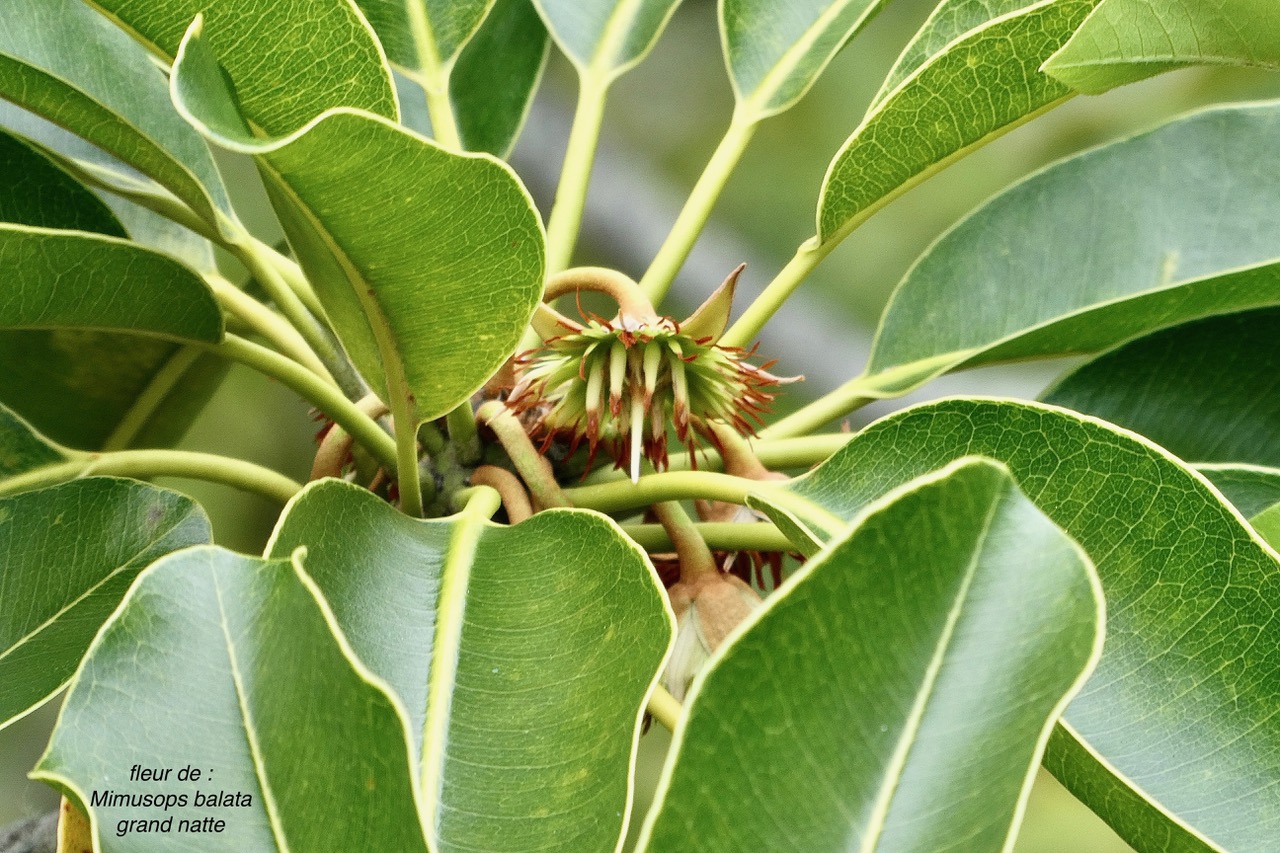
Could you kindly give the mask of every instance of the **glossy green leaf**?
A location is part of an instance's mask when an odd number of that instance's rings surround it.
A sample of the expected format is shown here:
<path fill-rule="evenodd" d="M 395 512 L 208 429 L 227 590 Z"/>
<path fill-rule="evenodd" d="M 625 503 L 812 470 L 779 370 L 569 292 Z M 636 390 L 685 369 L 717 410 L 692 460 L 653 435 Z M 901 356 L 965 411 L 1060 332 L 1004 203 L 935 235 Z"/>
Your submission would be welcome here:
<path fill-rule="evenodd" d="M 497 0 L 481 27 L 459 56 L 450 78 L 450 92 L 462 141 L 467 150 L 488 152 L 500 158 L 509 154 L 523 126 L 549 54 L 550 39 L 545 26 L 530 0 Z"/>
<path fill-rule="evenodd" d="M 1103 635 L 1102 595 L 1091 565 L 1078 546 L 1019 493 L 1004 468 L 985 460 L 965 460 L 907 485 L 868 507 L 849 531 L 835 536 L 712 661 L 689 701 L 646 833 L 649 850 L 745 851 L 749 850 L 872 851 L 1003 850 L 1012 843 L 1052 725 L 1098 659 Z"/>
<path fill-rule="evenodd" d="M 174 206 L 173 195 L 155 182 L 85 140 L 9 103 L 0 101 L 0 125 L 7 128 L 71 178 L 88 188 L 95 199 L 99 196 L 130 238 L 138 244 L 168 254 L 199 272 L 217 272 L 218 268 L 210 240 L 187 227 L 155 212 L 148 204 L 158 203 L 166 210 Z M 47 222 L 47 227 L 75 228 L 73 223 Z M 118 229 L 91 228 L 87 230 L 118 235 Z M 38 224 L 14 219 L 25 224 Z"/>
<path fill-rule="evenodd" d="M 1107 640 L 1095 673 L 1064 714 L 1064 725 L 1050 740 L 1045 763 L 1074 794 L 1140 849 L 1202 849 L 1209 841 L 1229 850 L 1266 850 L 1280 828 L 1280 731 L 1270 723 L 1280 702 L 1280 635 L 1274 630 L 1280 590 L 1280 561 L 1207 482 L 1158 446 L 1109 424 L 1059 408 L 1009 401 L 955 399 L 915 407 L 873 423 L 815 471 L 791 482 L 789 506 L 818 505 L 823 516 L 853 517 L 892 488 L 961 456 L 977 454 L 1005 462 L 1025 495 L 1081 545 L 1096 564 L 1107 602 Z M 807 524 L 813 535 L 828 539 L 820 519 Z"/>
<path fill-rule="evenodd" d="M 1078 155 L 1041 171 L 983 205 L 935 243 L 901 282 L 882 318 L 868 369 L 854 384 L 869 397 L 901 394 L 948 370 L 963 366 L 1101 350 L 1137 335 L 1200 317 L 1280 302 L 1280 264 L 1273 263 L 1280 245 L 1280 222 L 1272 214 L 1280 205 L 1280 173 L 1266 157 L 1280 125 L 1280 105 L 1272 103 L 1205 110 L 1141 135 Z"/>
<path fill-rule="evenodd" d="M 85 330 L 58 329 L 2 332 L 0 338 L 0 399 L 58 442 L 86 449 L 99 449 L 109 442 L 118 448 L 143 442 L 157 447 L 177 441 L 226 369 L 226 361 L 166 342 Z M 118 218 L 95 196 L 30 143 L 0 133 L 0 221 L 24 225 L 95 232 L 118 237 L 126 236 Z M 171 389 L 155 407 L 148 402 L 136 405 L 144 390 L 160 382 Z"/>
<path fill-rule="evenodd" d="M 117 607 L 138 573 L 152 562 L 171 551 L 211 541 L 210 523 L 197 504 L 178 493 L 130 480 L 111 478 L 88 478 L 0 499 L 0 728 L 25 715 L 51 697 L 70 679 L 99 627 Z M 13 431 L 0 426 L 0 439 L 8 453 Z"/>
<path fill-rule="evenodd" d="M 173 110 L 168 100 L 165 76 L 140 46 L 79 0 L 6 0 L 0 36 L 0 96 L 71 131 L 159 182 L 208 222 L 235 221 L 226 192 L 206 144 Z"/>
<path fill-rule="evenodd" d="M 1280 360 L 1280 309 L 1269 308 L 1233 315 L 1215 317 L 1157 332 L 1109 351 L 1071 372 L 1043 395 L 1045 401 L 1107 420 L 1146 436 L 1183 459 L 1193 463 L 1241 463 L 1280 468 L 1280 448 L 1275 441 L 1280 432 L 1280 377 L 1274 367 Z"/>
<path fill-rule="evenodd" d="M 289 560 L 263 561 L 204 546 L 164 557 L 140 575 L 125 602 L 101 630 L 77 674 L 48 749 L 33 774 L 71 796 L 92 818 L 96 849 L 102 853 L 178 851 L 426 851 L 417 812 L 405 720 L 383 685 L 352 657 L 323 600 L 299 565 Z M 110 806 L 102 792 L 126 795 L 160 792 L 187 795 L 187 801 L 168 810 Z M 175 818 L 167 832 L 118 834 L 120 820 Z M 247 805 L 209 809 L 195 804 L 196 793 L 205 797 L 222 792 Z M 172 769 L 165 782 L 130 780 L 132 766 Z M 226 821 L 222 831 L 196 834 L 178 824 L 212 817 Z M 200 771 L 199 780 L 180 780 L 176 774 L 186 766 Z"/>
<path fill-rule="evenodd" d="M 5 288 L 0 294 L 0 329 L 35 329 L 68 328 L 125 331 L 176 340 L 217 342 L 223 333 L 221 310 L 203 280 L 173 260 L 117 238 L 41 228 L 0 224 L 0 268 L 7 270 Z"/>
<path fill-rule="evenodd" d="M 389 403 L 406 393 L 421 420 L 442 416 L 479 389 L 513 352 L 542 293 L 544 257 L 541 223 L 527 191 L 507 165 L 487 155 L 459 155 L 375 115 L 346 110 L 329 111 L 291 137 L 265 142 L 250 137 L 199 24 L 193 26 L 174 72 L 174 95 L 178 104 L 208 135 L 230 148 L 256 154 L 287 235 L 355 364 Z"/>
<path fill-rule="evenodd" d="M 607 83 L 640 62 L 650 50 L 681 0 L 533 0 L 556 43 L 582 75 Z"/>
<path fill-rule="evenodd" d="M 901 53 L 872 102 L 873 106 L 881 101 L 921 66 L 944 51 L 952 42 L 1000 17 L 1017 13 L 1035 5 L 1040 0 L 941 0 Z"/>
<path fill-rule="evenodd" d="M 1280 503 L 1280 469 L 1238 464 L 1210 464 L 1195 466 L 1227 499 L 1245 518 L 1251 518 L 1276 503 Z"/>
<path fill-rule="evenodd" d="M 121 237 L 127 236 L 122 225 L 105 203 L 28 142 L 0 130 L 0 222 L 46 228 L 63 228 Z"/>
<path fill-rule="evenodd" d="M 1098 0 L 1047 0 L 990 20 L 950 42 L 917 67 L 873 107 L 829 166 L 818 205 L 818 241 L 828 243 L 842 239 L 870 214 L 904 191 L 974 148 L 1006 132 L 1072 94 L 1067 87 L 1039 71 L 1040 64 L 1065 42 Z"/>
<path fill-rule="evenodd" d="M 1095 94 L 1169 70 L 1192 65 L 1251 65 L 1280 70 L 1280 19 L 1271 0 L 1104 0 L 1071 38 L 1045 65 L 1043 70 L 1079 91 Z"/>
<path fill-rule="evenodd" d="M 839 51 L 882 8 L 883 0 L 807 0 L 800 2 L 777 3 L 772 0 L 722 0 L 719 11 L 723 48 L 739 107 L 756 120 L 785 111 L 800 100 Z"/>
<path fill-rule="evenodd" d="M 64 449 L 50 441 L 23 418 L 5 405 L 0 404 L 0 480 L 70 458 Z"/>
<path fill-rule="evenodd" d="M 399 115 L 390 69 L 372 29 L 351 0 L 222 0 L 212 4 L 204 0 L 89 0 L 164 61 L 175 58 L 185 34 L 197 15 L 203 15 L 209 26 L 211 43 L 235 89 L 240 110 L 255 126 L 271 136 L 293 132 L 326 110 L 341 106 L 357 108 L 394 120 Z"/>
<path fill-rule="evenodd" d="M 1251 525 L 1273 549 L 1280 547 L 1280 502 L 1267 508 L 1249 519 Z"/>
<path fill-rule="evenodd" d="M 463 515 L 435 521 L 414 521 L 359 487 L 329 479 L 310 486 L 289 505 L 267 551 L 278 556 L 306 546 L 308 568 L 359 658 L 387 683 L 406 709 L 433 843 L 438 850 L 610 850 L 616 847 L 630 808 L 629 770 L 645 698 L 665 658 L 673 630 L 659 582 L 641 551 L 605 517 L 577 509 L 542 513 L 512 528 Z"/>
<path fill-rule="evenodd" d="M 77 329 L 0 331 L 0 400 L 14 407 L 48 436 L 68 446 L 89 450 L 168 446 L 178 442 L 226 372 L 228 362 L 220 357 L 166 341 Z M 158 396 L 153 400 L 139 399 L 149 388 Z"/>
<path fill-rule="evenodd" d="M 427 70 L 434 72 L 453 63 L 469 40 L 473 37 L 494 4 L 494 0 L 356 0 L 381 42 L 390 61 L 411 73 Z"/>

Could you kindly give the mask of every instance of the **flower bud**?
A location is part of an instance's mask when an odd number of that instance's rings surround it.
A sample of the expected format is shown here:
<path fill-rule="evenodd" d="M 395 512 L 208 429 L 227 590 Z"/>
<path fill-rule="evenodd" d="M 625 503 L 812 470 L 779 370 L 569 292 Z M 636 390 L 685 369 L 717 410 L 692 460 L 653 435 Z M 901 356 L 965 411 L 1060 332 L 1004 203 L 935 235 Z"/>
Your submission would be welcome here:
<path fill-rule="evenodd" d="M 683 700 L 693 679 L 731 631 L 752 613 L 762 602 L 758 594 L 748 585 L 733 575 L 719 574 L 689 582 L 681 581 L 672 586 L 668 593 L 677 621 L 677 633 L 674 649 L 663 676 L 663 683 L 677 700 Z"/>

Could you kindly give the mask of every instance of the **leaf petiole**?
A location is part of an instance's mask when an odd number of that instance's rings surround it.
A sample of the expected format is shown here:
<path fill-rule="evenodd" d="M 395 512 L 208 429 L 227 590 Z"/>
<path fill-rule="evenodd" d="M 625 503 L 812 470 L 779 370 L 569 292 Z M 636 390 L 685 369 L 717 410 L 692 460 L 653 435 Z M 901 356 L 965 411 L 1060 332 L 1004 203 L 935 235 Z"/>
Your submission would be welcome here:
<path fill-rule="evenodd" d="M 848 415 L 879 398 L 862 394 L 865 389 L 854 379 L 766 428 L 759 433 L 763 439 L 789 439 L 819 428 L 829 422 Z"/>
<path fill-rule="evenodd" d="M 695 523 L 694 527 L 710 548 L 717 551 L 741 551 L 786 552 L 797 550 L 796 546 L 773 524 L 761 521 L 756 523 L 714 522 Z M 647 551 L 654 552 L 670 551 L 674 547 L 671 539 L 661 524 L 622 524 L 622 529 L 630 538 Z"/>
<path fill-rule="evenodd" d="M 547 227 L 547 270 L 550 275 L 563 270 L 570 264 L 580 228 L 593 164 L 603 118 L 608 82 L 605 78 L 583 75 L 577 106 L 567 146 L 559 184 Z"/>
<path fill-rule="evenodd" d="M 115 476 L 148 479 L 160 476 L 187 478 L 228 485 L 247 492 L 257 494 L 282 504 L 303 488 L 301 484 L 271 469 L 243 460 L 212 454 L 178 450 L 147 449 L 114 451 L 103 453 L 80 453 L 65 462 L 44 466 L 0 481 L 0 496 L 12 494 L 87 476 Z"/>
<path fill-rule="evenodd" d="M 295 392 L 345 429 L 385 467 L 392 472 L 398 471 L 395 442 L 385 431 L 336 388 L 290 358 L 232 334 L 228 334 L 220 344 L 197 344 L 208 351 L 241 363 L 277 380 Z"/>
<path fill-rule="evenodd" d="M 331 373 L 296 329 L 280 316 L 265 305 L 238 288 L 218 274 L 206 274 L 205 278 L 222 308 L 242 321 L 281 351 L 323 379 L 336 386 Z"/>
<path fill-rule="evenodd" d="M 763 483 L 720 473 L 701 471 L 668 472 L 643 475 L 634 484 L 629 480 L 564 489 L 563 493 L 574 505 L 608 513 L 645 507 L 658 502 L 699 498 L 744 505 L 751 494 L 777 491 L 776 487 Z"/>
<path fill-rule="evenodd" d="M 654 303 L 659 303 L 667 293 L 705 226 L 715 205 L 758 126 L 758 119 L 750 117 L 750 112 L 739 107 L 734 112 L 727 131 L 710 158 L 663 244 L 639 284 Z"/>

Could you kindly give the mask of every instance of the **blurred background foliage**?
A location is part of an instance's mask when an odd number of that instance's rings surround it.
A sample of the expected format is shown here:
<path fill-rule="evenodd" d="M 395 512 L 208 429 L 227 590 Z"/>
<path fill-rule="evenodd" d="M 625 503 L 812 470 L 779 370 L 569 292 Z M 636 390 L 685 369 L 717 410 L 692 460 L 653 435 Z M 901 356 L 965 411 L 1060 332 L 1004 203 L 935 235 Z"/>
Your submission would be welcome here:
<path fill-rule="evenodd" d="M 1096 98 L 1080 97 L 976 152 L 880 211 L 827 260 L 763 336 L 762 355 L 779 359 L 778 373 L 807 373 L 809 382 L 789 387 L 777 409 L 787 410 L 860 371 L 881 308 L 913 260 L 944 230 L 980 202 L 1035 169 L 1076 151 L 1152 127 L 1165 119 L 1210 103 L 1280 97 L 1280 75 L 1234 69 L 1193 69 L 1149 80 Z M 648 60 L 618 81 L 611 94 L 579 260 L 612 265 L 639 278 L 728 122 L 733 99 L 721 57 L 714 0 L 685 0 Z M 739 309 L 764 285 L 813 231 L 817 194 L 828 162 L 854 128 L 902 47 L 935 5 L 934 0 L 891 0 L 884 11 L 842 52 L 804 100 L 789 112 L 764 122 L 716 209 L 715 218 L 679 281 L 670 313 L 678 316 L 702 299 L 740 260 L 751 263 L 741 285 Z M 305 480 L 317 430 L 304 404 L 278 384 L 235 366 L 182 445 L 247 458 Z M 576 90 L 569 64 L 554 55 L 513 161 L 545 212 L 550 206 Z M 1105 853 L 1130 849 L 1050 778 L 1041 772 L 1016 850 L 1020 853 Z M 23 777 L 37 759 L 57 714 L 54 703 L 0 733 L 0 825 L 53 808 L 57 801 L 48 789 Z M 279 509 L 268 502 L 213 485 L 169 482 L 203 501 L 221 544 L 245 552 L 261 552 Z M 980 370 L 945 378 L 909 399 L 874 404 L 852 419 L 859 424 L 915 399 L 956 392 L 1033 396 L 1063 365 L 1031 364 Z M 225 158 L 224 165 L 248 223 L 270 240 L 279 237 L 251 165 Z M 643 816 L 669 738 L 656 725 L 644 739 L 638 769 L 636 813 Z M 409 124 L 419 124 L 421 109 L 406 86 L 405 103 Z"/>

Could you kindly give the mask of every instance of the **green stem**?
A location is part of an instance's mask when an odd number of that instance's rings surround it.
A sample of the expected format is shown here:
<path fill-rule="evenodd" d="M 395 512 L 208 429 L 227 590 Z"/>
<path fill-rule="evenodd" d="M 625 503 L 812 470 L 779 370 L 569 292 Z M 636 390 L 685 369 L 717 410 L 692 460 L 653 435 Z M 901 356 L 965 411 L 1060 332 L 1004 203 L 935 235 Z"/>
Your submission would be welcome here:
<path fill-rule="evenodd" d="M 721 338 L 718 343 L 724 347 L 748 347 L 768 321 L 807 276 L 838 244 L 834 241 L 821 244 L 813 237 L 800 246 L 792 258 L 774 279 Z"/>
<path fill-rule="evenodd" d="M 787 439 L 818 429 L 829 422 L 847 415 L 878 399 L 860 394 L 861 387 L 854 379 L 761 431 L 761 438 L 774 440 Z"/>
<path fill-rule="evenodd" d="M 395 442 L 378 424 L 337 389 L 291 359 L 262 346 L 229 333 L 221 343 L 200 345 L 206 350 L 246 365 L 277 380 L 298 394 L 338 424 L 351 435 L 390 471 L 398 471 Z"/>
<path fill-rule="evenodd" d="M 482 405 L 477 414 L 478 418 L 494 432 L 500 444 L 521 476 L 539 508 L 569 507 L 574 505 L 556 481 L 549 461 L 537 450 L 517 417 L 501 401 L 491 401 Z"/>
<path fill-rule="evenodd" d="M 488 486 L 498 491 L 510 525 L 518 524 L 532 516 L 533 509 L 530 497 L 524 485 L 517 476 L 506 469 L 491 465 L 480 465 L 472 473 L 470 480 L 473 486 Z M 464 490 L 455 494 L 461 494 L 469 490 Z"/>
<path fill-rule="evenodd" d="M 204 277 L 224 310 L 237 317 L 281 351 L 329 382 L 336 385 L 329 371 L 294 327 L 273 311 L 217 274 L 208 274 Z"/>
<path fill-rule="evenodd" d="M 455 491 L 451 498 L 458 512 L 465 513 L 479 521 L 489 521 L 503 504 L 502 496 L 497 488 L 484 484 L 478 484 Z"/>
<path fill-rule="evenodd" d="M 830 433 L 817 435 L 788 438 L 761 437 L 751 443 L 753 451 L 762 464 L 771 470 L 808 468 L 825 460 L 845 445 L 852 437 L 852 433 Z M 585 486 L 628 479 L 627 473 L 615 468 L 595 471 L 584 480 Z M 697 452 L 698 470 L 709 471 L 723 471 L 723 461 L 718 453 L 709 450 Z M 667 471 L 691 471 L 691 455 L 686 452 L 670 454 Z"/>
<path fill-rule="evenodd" d="M 275 259 L 279 255 L 257 240 L 250 239 L 237 243 L 238 255 L 281 312 L 296 329 L 349 397 L 357 400 L 368 391 L 347 359 L 333 335 L 306 306 L 286 280 Z"/>
<path fill-rule="evenodd" d="M 720 195 L 741 158 L 758 125 L 758 120 L 748 117 L 747 111 L 735 109 L 727 131 L 708 162 L 666 239 L 641 280 L 641 286 L 654 303 L 659 303 L 667 293 L 705 226 Z"/>
<path fill-rule="evenodd" d="M 796 546 L 774 525 L 766 522 L 747 523 L 727 522 L 695 523 L 696 530 L 711 549 L 719 551 L 741 551 L 788 552 L 796 550 Z M 675 545 L 661 524 L 625 524 L 621 527 L 625 533 L 644 549 L 651 552 L 670 551 Z"/>
<path fill-rule="evenodd" d="M 723 346 L 744 346 L 756 337 L 765 324 L 801 282 L 837 245 L 888 204 L 960 159 L 1061 104 L 1074 95 L 1074 93 L 1046 105 L 956 151 L 917 173 L 848 219 L 836 230 L 825 235 L 825 241 L 816 235 L 801 245 L 793 258 L 719 342 Z"/>
<path fill-rule="evenodd" d="M 435 140 L 443 147 L 456 151 L 464 150 L 449 95 L 449 79 L 452 62 L 443 62 L 438 50 L 431 22 L 427 15 L 426 4 L 419 0 L 403 5 L 407 13 L 410 33 L 413 40 L 420 70 L 417 79 L 423 90 Z"/>
<path fill-rule="evenodd" d="M 556 196 L 547 226 L 547 273 L 551 275 L 567 268 L 570 264 L 580 228 L 593 164 L 603 118 L 608 83 L 605 78 L 585 75 L 581 78 L 577 107 L 567 146 Z"/>
<path fill-rule="evenodd" d="M 250 241 L 264 262 L 271 264 L 285 282 L 299 299 L 315 317 L 325 323 L 326 315 L 317 295 L 298 264 L 284 255 L 274 247 L 250 235 L 246 235 L 246 239 Z"/>
<path fill-rule="evenodd" d="M 405 513 L 416 519 L 424 515 L 423 493 L 418 468 L 419 457 L 417 436 L 418 428 L 416 406 L 407 396 L 391 391 L 391 408 L 394 427 L 394 441 L 397 461 L 396 466 L 401 508 Z"/>
<path fill-rule="evenodd" d="M 663 685 L 657 683 L 648 701 L 646 710 L 653 718 L 670 731 L 674 732 L 682 713 L 682 706 Z"/>
<path fill-rule="evenodd" d="M 772 491 L 777 487 L 720 473 L 699 471 L 661 473 L 642 476 L 637 482 L 623 481 L 565 489 L 563 493 L 576 506 L 591 508 L 601 512 L 616 512 L 649 506 L 657 502 L 700 498 L 744 505 L 749 494 Z"/>
<path fill-rule="evenodd" d="M 59 165 L 83 182 L 126 199 L 194 232 L 219 245 L 226 246 L 226 239 L 217 226 L 219 221 L 230 230 L 231 224 L 222 216 L 215 212 L 210 220 L 197 213 L 186 203 L 171 195 L 152 192 L 148 186 L 91 163 L 82 162 L 72 157 L 57 155 Z"/>
<path fill-rule="evenodd" d="M 434 138 L 441 146 L 453 151 L 462 151 L 463 147 L 459 130 L 448 90 L 448 78 L 446 74 L 443 79 L 431 83 L 423 82 L 423 87 Z"/>
<path fill-rule="evenodd" d="M 177 450 L 146 449 L 83 454 L 65 462 L 40 468 L 0 481 L 0 496 L 88 476 L 116 476 L 148 479 L 161 476 L 179 477 L 224 484 L 284 504 L 303 488 L 301 484 L 271 469 L 242 460 L 211 454 Z"/>
<path fill-rule="evenodd" d="M 450 441 L 453 445 L 459 461 L 465 465 L 472 465 L 480 459 L 482 450 L 478 435 L 475 414 L 470 401 L 466 400 L 447 414 L 446 419 Z"/>
<path fill-rule="evenodd" d="M 657 322 L 659 318 L 651 300 L 646 296 L 635 281 L 619 271 L 602 267 L 576 267 L 554 274 L 548 278 L 544 291 L 544 301 L 549 303 L 562 296 L 583 291 L 591 291 L 606 295 L 617 304 L 620 315 L 644 322 Z"/>

